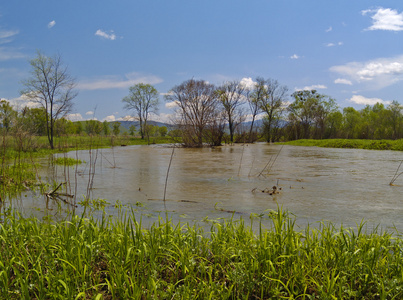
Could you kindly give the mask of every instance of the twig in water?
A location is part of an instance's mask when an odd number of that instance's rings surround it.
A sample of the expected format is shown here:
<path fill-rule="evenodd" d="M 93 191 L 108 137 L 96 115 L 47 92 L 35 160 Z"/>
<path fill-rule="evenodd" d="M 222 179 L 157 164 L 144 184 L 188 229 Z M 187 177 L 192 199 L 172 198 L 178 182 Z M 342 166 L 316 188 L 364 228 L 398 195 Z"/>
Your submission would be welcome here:
<path fill-rule="evenodd" d="M 266 165 L 265 166 L 259 174 L 258 176 L 259 178 L 271 162 L 272 158 L 272 156 L 270 156 L 270 158 Z"/>
<path fill-rule="evenodd" d="M 170 158 L 169 165 L 167 171 L 166 177 L 164 190 L 164 194 L 163 198 L 165 209 L 166 209 L 165 203 L 166 197 L 166 192 L 168 180 L 169 174 L 170 169 L 173 158 L 175 147 L 175 145 L 172 150 L 171 156 Z"/>
<path fill-rule="evenodd" d="M 64 193 L 58 193 L 57 191 L 63 184 L 67 184 L 67 182 L 61 182 L 56 188 L 51 191 L 47 193 L 45 193 L 45 195 L 47 198 L 48 199 L 57 199 L 62 201 L 65 202 L 65 203 L 73 206 L 76 207 L 75 203 L 71 203 L 64 199 L 59 196 L 65 196 L 70 198 L 74 198 L 74 195 L 72 195 Z"/>
<path fill-rule="evenodd" d="M 258 177 L 262 175 L 263 172 L 263 170 L 264 172 L 268 165 L 269 167 L 267 171 L 269 174 L 276 161 L 279 155 L 283 148 L 283 144 L 282 146 L 276 155 L 273 161 L 272 160 L 272 156 L 269 161 L 266 165 L 265 167 L 258 176 Z M 271 160 L 272 162 L 270 165 Z"/>
<path fill-rule="evenodd" d="M 245 143 L 243 143 L 243 147 L 241 157 L 238 171 L 238 175 L 237 175 L 239 178 L 242 162 L 244 152 L 245 144 Z"/>
<path fill-rule="evenodd" d="M 393 185 L 393 184 L 399 176 L 403 174 L 403 172 L 400 172 L 399 174 L 399 170 L 403 162 L 403 160 L 402 160 L 399 165 L 392 179 L 389 184 L 392 185 Z"/>

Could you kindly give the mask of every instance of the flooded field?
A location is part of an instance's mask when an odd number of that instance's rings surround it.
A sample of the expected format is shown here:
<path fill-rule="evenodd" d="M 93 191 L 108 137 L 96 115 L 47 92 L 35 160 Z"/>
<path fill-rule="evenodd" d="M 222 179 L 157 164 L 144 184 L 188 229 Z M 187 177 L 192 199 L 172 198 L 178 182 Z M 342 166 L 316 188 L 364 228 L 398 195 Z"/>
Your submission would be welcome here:
<path fill-rule="evenodd" d="M 151 221 L 167 211 L 174 220 L 189 222 L 235 216 L 247 218 L 253 213 L 258 215 L 281 206 L 297 216 L 298 224 L 312 223 L 322 220 L 353 227 L 364 219 L 370 227 L 378 225 L 386 229 L 394 226 L 403 232 L 403 196 L 403 176 L 397 179 L 394 187 L 389 184 L 403 156 L 401 152 L 348 149 L 338 149 L 257 144 L 226 146 L 215 148 L 191 149 L 175 148 L 174 153 L 172 147 L 159 145 L 151 146 L 133 146 L 71 152 L 66 155 L 86 162 L 78 166 L 68 167 L 59 166 L 46 169 L 42 176 L 68 182 L 67 191 L 75 195 L 77 203 L 87 195 L 94 199 L 104 199 L 108 202 L 107 209 L 112 215 L 117 201 L 123 205 L 133 207 Z M 26 194 L 19 203 L 25 212 L 46 210 L 43 197 Z M 277 186 L 278 193 L 271 195 L 272 186 Z M 48 207 L 56 211 L 56 203 L 48 203 Z M 171 160 L 168 178 L 167 173 Z"/>

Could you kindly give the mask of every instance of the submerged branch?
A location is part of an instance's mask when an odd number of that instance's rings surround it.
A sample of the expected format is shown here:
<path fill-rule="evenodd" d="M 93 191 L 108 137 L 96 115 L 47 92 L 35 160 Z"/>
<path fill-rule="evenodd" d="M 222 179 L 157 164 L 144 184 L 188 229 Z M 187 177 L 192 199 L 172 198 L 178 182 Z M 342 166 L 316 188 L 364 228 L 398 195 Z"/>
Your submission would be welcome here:
<path fill-rule="evenodd" d="M 72 198 L 74 198 L 74 195 L 69 194 L 65 193 L 59 193 L 57 192 L 59 189 L 63 184 L 67 184 L 67 182 L 61 182 L 56 188 L 51 191 L 47 193 L 45 193 L 45 197 L 46 195 L 47 199 L 60 200 L 66 203 L 75 207 L 77 207 L 77 205 L 71 203 L 65 199 L 61 198 L 61 196 Z"/>

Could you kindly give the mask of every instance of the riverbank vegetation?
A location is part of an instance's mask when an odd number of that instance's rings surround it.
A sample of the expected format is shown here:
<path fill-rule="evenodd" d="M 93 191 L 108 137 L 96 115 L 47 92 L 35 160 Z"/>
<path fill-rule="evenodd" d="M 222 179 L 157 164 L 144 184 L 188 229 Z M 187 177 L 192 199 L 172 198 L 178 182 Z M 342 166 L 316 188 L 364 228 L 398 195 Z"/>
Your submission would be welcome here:
<path fill-rule="evenodd" d="M 403 139 L 395 140 L 375 140 L 353 139 L 328 139 L 324 140 L 304 139 L 300 139 L 302 140 L 288 141 L 290 142 L 280 143 L 283 144 L 301 146 L 311 146 L 331 148 L 350 148 L 357 149 L 380 150 L 388 150 L 403 151 Z"/>
<path fill-rule="evenodd" d="M 295 225 L 295 217 L 280 209 L 259 217 L 269 219 L 271 224 L 266 230 L 255 215 L 251 219 L 259 229 L 254 232 L 245 220 L 232 220 L 213 222 L 209 230 L 197 225 L 177 224 L 161 219 L 148 229 L 142 228 L 141 219 L 136 219 L 131 212 L 122 213 L 118 219 L 103 218 L 95 219 L 90 216 L 73 216 L 62 222 L 43 221 L 33 218 L 24 218 L 15 213 L 3 213 L 0 228 L 0 293 L 4 299 L 150 299 L 275 299 L 396 299 L 402 297 L 403 241 L 400 236 L 377 230 L 366 231 L 365 223 L 358 224 L 356 229 L 337 227 L 332 224 L 323 223 L 301 229 Z"/>

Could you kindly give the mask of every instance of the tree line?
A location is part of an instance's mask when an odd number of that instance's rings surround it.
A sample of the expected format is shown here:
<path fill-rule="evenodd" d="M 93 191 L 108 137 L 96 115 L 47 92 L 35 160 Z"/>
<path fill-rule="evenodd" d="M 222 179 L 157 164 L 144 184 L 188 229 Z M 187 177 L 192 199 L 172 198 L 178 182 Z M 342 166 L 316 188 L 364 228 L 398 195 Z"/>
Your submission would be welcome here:
<path fill-rule="evenodd" d="M 207 143 L 214 146 L 220 145 L 224 142 L 253 142 L 259 139 L 263 139 L 268 142 L 273 142 L 300 139 L 327 139 L 331 138 L 362 139 L 398 139 L 403 138 L 403 122 L 402 107 L 396 100 L 386 106 L 380 102 L 357 111 L 354 107 L 345 107 L 341 111 L 332 97 L 319 93 L 315 90 L 306 90 L 296 91 L 289 95 L 287 87 L 280 84 L 277 80 L 258 77 L 253 83 L 248 85 L 241 81 L 230 81 L 217 86 L 202 80 L 190 79 L 172 88 L 165 96 L 165 100 L 175 106 L 171 122 L 175 127 L 175 135 L 181 138 L 183 145 L 190 147 L 200 147 Z M 158 106 L 157 92 L 153 86 L 139 84 L 130 88 L 131 94 L 123 99 L 128 109 L 133 109 L 138 120 L 146 124 L 150 110 L 155 110 Z M 152 91 L 153 97 L 142 97 L 148 91 Z M 258 118 L 260 126 L 256 126 Z M 151 104 L 149 99 L 153 99 Z"/>
<path fill-rule="evenodd" d="M 380 103 L 357 110 L 352 107 L 347 107 L 340 110 L 333 98 L 313 90 L 301 90 L 289 94 L 289 89 L 276 80 L 258 77 L 253 81 L 229 81 L 217 86 L 202 80 L 189 79 L 173 87 L 164 97 L 167 102 L 174 106 L 174 113 L 170 121 L 173 128 L 169 134 L 188 147 L 200 147 L 206 144 L 217 146 L 223 143 L 244 142 L 253 142 L 263 139 L 268 142 L 284 141 L 304 138 L 311 139 L 345 138 L 350 139 L 403 139 L 403 122 L 402 107 L 397 100 L 386 106 Z M 90 134 L 109 134 L 111 129 L 108 122 L 101 123 L 95 120 L 89 120 L 84 123 L 68 121 L 65 117 L 71 112 L 72 100 L 77 96 L 74 80 L 63 65 L 60 56 L 48 57 L 38 52 L 37 57 L 31 60 L 31 76 L 23 82 L 24 88 L 21 95 L 39 105 L 35 108 L 26 107 L 16 112 L 6 100 L 0 102 L 0 119 L 3 131 L 8 132 L 12 131 L 22 139 L 25 134 L 47 135 L 51 149 L 53 148 L 53 135 L 72 134 L 80 134 L 84 131 Z M 159 131 L 148 124 L 151 113 L 157 113 L 159 104 L 159 92 L 150 84 L 139 83 L 129 88 L 129 95 L 122 99 L 125 109 L 132 112 L 133 116 L 139 123 L 139 134 L 144 140 Z M 114 134 L 119 134 L 119 125 L 114 122 L 112 130 Z M 129 131 L 134 133 L 136 129 L 132 127 Z M 167 134 L 165 128 L 161 135 Z"/>

